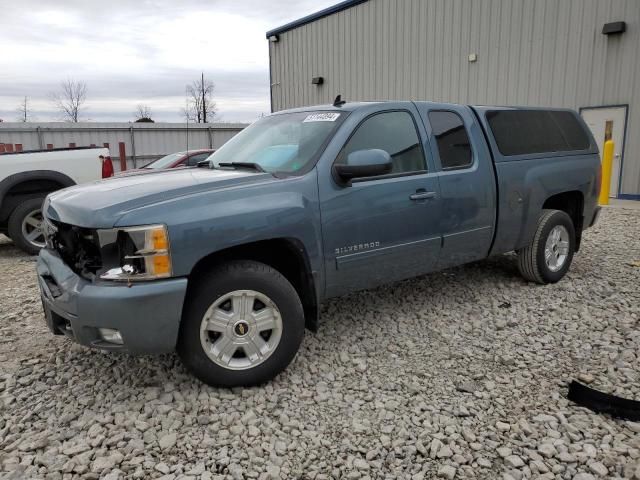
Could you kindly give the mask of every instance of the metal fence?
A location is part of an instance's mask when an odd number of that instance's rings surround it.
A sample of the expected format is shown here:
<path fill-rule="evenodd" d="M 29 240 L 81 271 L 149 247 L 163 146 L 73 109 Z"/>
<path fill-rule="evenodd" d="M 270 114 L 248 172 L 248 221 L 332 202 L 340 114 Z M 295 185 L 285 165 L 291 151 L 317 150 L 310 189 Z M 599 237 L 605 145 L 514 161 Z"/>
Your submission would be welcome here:
<path fill-rule="evenodd" d="M 75 146 L 108 146 L 112 157 L 119 157 L 119 145 L 123 143 L 128 164 L 135 167 L 166 154 L 190 149 L 207 148 L 218 148 L 244 128 L 247 124 L 223 123 L 200 124 L 168 123 L 98 123 L 94 122 L 72 123 L 49 122 L 43 123 L 12 123 L 2 122 L 0 126 L 0 149 L 6 151 L 25 150 L 34 150 Z"/>

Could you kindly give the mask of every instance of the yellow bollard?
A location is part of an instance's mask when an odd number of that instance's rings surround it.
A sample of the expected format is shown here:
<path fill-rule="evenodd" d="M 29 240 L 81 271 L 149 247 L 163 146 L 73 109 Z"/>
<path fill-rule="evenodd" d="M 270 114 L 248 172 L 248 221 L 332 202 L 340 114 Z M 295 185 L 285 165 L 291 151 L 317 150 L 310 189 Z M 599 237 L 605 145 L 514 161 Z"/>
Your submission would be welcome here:
<path fill-rule="evenodd" d="M 601 186 L 599 198 L 599 205 L 609 205 L 609 198 L 612 169 L 614 150 L 614 143 L 612 140 L 608 140 L 604 142 L 601 170 Z"/>

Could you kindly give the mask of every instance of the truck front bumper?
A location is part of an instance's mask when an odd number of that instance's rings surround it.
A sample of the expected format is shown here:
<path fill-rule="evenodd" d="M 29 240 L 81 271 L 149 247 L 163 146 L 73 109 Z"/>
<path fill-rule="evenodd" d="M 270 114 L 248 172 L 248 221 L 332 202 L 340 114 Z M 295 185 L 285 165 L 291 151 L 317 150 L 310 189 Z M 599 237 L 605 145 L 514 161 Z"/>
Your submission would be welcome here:
<path fill-rule="evenodd" d="M 47 324 L 52 333 L 67 335 L 79 344 L 95 348 L 124 351 L 135 354 L 146 354 L 167 353 L 175 350 L 184 300 L 187 287 L 187 278 L 182 278 L 127 284 L 106 282 L 91 282 L 79 276 L 65 264 L 55 251 L 44 249 L 40 252 L 37 264 L 37 275 Z M 100 329 L 117 330 L 122 340 L 115 342 L 106 340 Z"/>

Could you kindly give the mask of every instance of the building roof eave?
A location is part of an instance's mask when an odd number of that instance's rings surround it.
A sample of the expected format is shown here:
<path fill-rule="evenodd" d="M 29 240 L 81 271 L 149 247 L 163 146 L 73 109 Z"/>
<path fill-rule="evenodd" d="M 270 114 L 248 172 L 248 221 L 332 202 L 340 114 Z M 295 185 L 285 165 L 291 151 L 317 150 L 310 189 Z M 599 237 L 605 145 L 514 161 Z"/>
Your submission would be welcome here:
<path fill-rule="evenodd" d="M 334 5 L 286 24 L 271 30 L 266 33 L 266 38 L 283 33 L 296 28 L 341 11 L 345 10 L 362 3 L 363 3 L 369 0 L 346 0 Z"/>

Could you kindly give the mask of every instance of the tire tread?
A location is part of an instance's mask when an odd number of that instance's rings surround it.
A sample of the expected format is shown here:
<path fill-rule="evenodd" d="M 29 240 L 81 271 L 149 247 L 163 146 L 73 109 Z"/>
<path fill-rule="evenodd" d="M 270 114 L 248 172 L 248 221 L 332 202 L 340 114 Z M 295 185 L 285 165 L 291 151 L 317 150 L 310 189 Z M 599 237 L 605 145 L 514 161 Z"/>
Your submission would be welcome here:
<path fill-rule="evenodd" d="M 542 234 L 546 225 L 560 210 L 543 209 L 532 242 L 518 252 L 518 268 L 522 276 L 529 281 L 544 284 L 548 283 L 544 278 L 538 266 L 539 255 L 538 255 Z"/>

